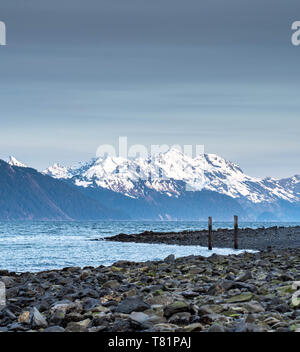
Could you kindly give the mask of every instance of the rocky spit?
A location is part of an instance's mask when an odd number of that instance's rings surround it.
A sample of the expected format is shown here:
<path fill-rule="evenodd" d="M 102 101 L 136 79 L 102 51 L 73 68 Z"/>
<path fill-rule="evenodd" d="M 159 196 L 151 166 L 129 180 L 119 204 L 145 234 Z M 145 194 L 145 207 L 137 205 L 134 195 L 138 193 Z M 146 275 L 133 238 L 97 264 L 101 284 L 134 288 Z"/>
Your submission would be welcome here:
<path fill-rule="evenodd" d="M 270 247 L 279 249 L 288 248 L 300 248 L 300 226 L 290 227 L 281 227 L 273 226 L 275 227 L 251 229 L 253 228 L 247 228 L 239 229 L 238 234 L 239 249 L 251 249 L 262 250 Z M 138 234 L 127 235 L 122 233 L 118 235 L 110 237 L 104 239 L 110 241 L 125 242 L 148 243 L 158 243 L 182 245 L 197 245 L 207 247 L 208 245 L 208 230 L 202 230 L 198 231 L 166 232 L 156 232 L 148 231 Z M 218 229 L 213 231 L 213 247 L 224 248 L 233 248 L 234 240 L 234 229 Z"/>
<path fill-rule="evenodd" d="M 192 256 L 175 259 L 172 254 L 164 260 L 138 263 L 122 261 L 108 267 L 101 266 L 96 268 L 90 267 L 81 268 L 73 267 L 36 273 L 16 273 L 0 270 L 0 331 L 5 332 L 33 331 L 48 332 L 226 332 L 283 332 L 300 331 L 300 249 L 286 249 L 282 250 L 267 250 L 255 253 L 245 253 L 238 255 L 222 256 L 214 255 L 210 257 Z"/>

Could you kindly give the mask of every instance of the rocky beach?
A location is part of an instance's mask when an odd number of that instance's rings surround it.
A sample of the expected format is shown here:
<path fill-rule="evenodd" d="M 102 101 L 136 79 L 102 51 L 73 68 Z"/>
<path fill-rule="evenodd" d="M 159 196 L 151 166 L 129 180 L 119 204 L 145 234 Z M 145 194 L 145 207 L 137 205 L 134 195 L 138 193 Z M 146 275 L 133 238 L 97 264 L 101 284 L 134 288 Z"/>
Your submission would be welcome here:
<path fill-rule="evenodd" d="M 242 228 L 238 230 L 238 237 L 239 249 L 249 249 L 262 250 L 270 248 L 278 249 L 291 248 L 300 248 L 300 226 L 282 227 L 275 226 L 266 228 L 264 227 L 255 229 L 251 228 Z M 115 236 L 104 238 L 108 241 L 124 242 L 147 243 L 158 243 L 182 245 L 198 245 L 206 248 L 208 244 L 208 230 L 200 230 L 198 231 L 166 232 L 159 232 L 147 231 L 137 234 L 132 234 L 128 235 L 122 233 Z M 213 241 L 213 247 L 222 248 L 233 248 L 234 238 L 234 229 L 223 229 L 221 228 L 213 231 L 212 239 Z"/>
<path fill-rule="evenodd" d="M 228 332 L 287 332 L 300 331 L 300 248 L 270 249 L 259 252 L 225 256 L 214 255 L 210 257 L 192 256 L 175 259 L 173 254 L 161 261 L 137 262 L 120 261 L 109 267 L 72 267 L 35 273 L 16 273 L 0 270 L 0 332 L 34 331 L 47 332 Z"/>

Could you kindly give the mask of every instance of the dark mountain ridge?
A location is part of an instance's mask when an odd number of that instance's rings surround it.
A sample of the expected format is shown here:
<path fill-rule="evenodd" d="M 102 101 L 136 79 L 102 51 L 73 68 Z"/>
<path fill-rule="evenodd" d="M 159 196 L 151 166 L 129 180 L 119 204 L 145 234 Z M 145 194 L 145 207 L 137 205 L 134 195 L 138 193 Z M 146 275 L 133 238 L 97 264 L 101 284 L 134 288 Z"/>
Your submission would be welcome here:
<path fill-rule="evenodd" d="M 64 182 L 43 174 L 32 168 L 12 166 L 0 159 L 0 220 L 93 220 L 116 219 L 127 219 L 130 217 L 123 212 L 110 209 L 102 205 L 100 202 L 88 197 L 78 190 Z"/>

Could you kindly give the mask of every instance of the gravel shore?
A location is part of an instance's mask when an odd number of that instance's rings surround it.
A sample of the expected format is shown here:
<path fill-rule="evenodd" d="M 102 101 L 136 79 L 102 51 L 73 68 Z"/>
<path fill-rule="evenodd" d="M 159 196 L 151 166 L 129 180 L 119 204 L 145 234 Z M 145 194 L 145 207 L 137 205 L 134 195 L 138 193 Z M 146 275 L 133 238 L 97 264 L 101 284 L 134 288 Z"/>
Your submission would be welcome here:
<path fill-rule="evenodd" d="M 239 229 L 238 235 L 239 249 L 252 249 L 261 250 L 269 248 L 279 249 L 288 248 L 300 248 L 300 226 L 292 227 L 275 227 L 253 229 L 249 228 Z M 197 245 L 207 247 L 208 245 L 208 230 L 202 230 L 200 231 L 164 232 L 158 232 L 146 231 L 142 233 L 129 235 L 123 234 L 104 238 L 108 241 L 146 243 L 158 243 L 182 245 Z M 233 248 L 234 238 L 234 233 L 232 229 L 220 229 L 213 231 L 213 247 L 222 248 Z"/>
<path fill-rule="evenodd" d="M 245 253 L 238 255 L 222 256 L 214 255 L 210 257 L 192 256 L 176 259 L 171 255 L 164 260 L 140 263 L 121 261 L 107 267 L 67 268 L 36 273 L 14 273 L 0 270 L 0 331 L 83 332 L 121 332 L 125 331 L 174 332 L 239 332 L 274 331 L 281 332 L 300 331 L 300 249 L 291 248 L 282 250 L 268 250 L 255 253 Z"/>

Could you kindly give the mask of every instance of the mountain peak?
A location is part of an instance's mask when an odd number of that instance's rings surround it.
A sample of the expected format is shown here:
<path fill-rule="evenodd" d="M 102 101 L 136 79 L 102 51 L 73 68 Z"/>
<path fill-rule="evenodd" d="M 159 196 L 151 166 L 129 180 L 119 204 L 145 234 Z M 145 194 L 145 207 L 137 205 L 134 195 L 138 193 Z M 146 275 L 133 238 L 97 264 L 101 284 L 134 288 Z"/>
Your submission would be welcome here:
<path fill-rule="evenodd" d="M 24 164 L 20 162 L 13 156 L 9 156 L 8 161 L 7 161 L 9 165 L 14 166 L 21 167 L 26 167 L 24 168 L 28 167 Z"/>
<path fill-rule="evenodd" d="M 103 188 L 132 197 L 144 197 L 148 191 L 163 193 L 169 196 L 177 196 L 191 190 L 198 191 L 206 190 L 218 193 L 244 201 L 255 203 L 275 202 L 278 198 L 292 202 L 299 201 L 300 197 L 300 192 L 298 191 L 299 179 L 296 177 L 285 180 L 266 179 L 264 180 L 246 175 L 239 166 L 215 154 L 202 154 L 193 158 L 174 146 L 166 151 L 155 154 L 148 158 L 138 157 L 134 159 L 127 159 L 120 157 L 95 158 L 90 162 L 69 168 L 62 167 L 57 164 L 43 172 L 55 178 L 71 179 L 75 185 L 84 187 Z"/>
<path fill-rule="evenodd" d="M 47 169 L 43 171 L 43 173 L 54 178 L 61 179 L 59 178 L 63 178 L 65 179 L 70 178 L 69 171 L 66 167 L 63 166 L 58 163 L 56 163 Z"/>

